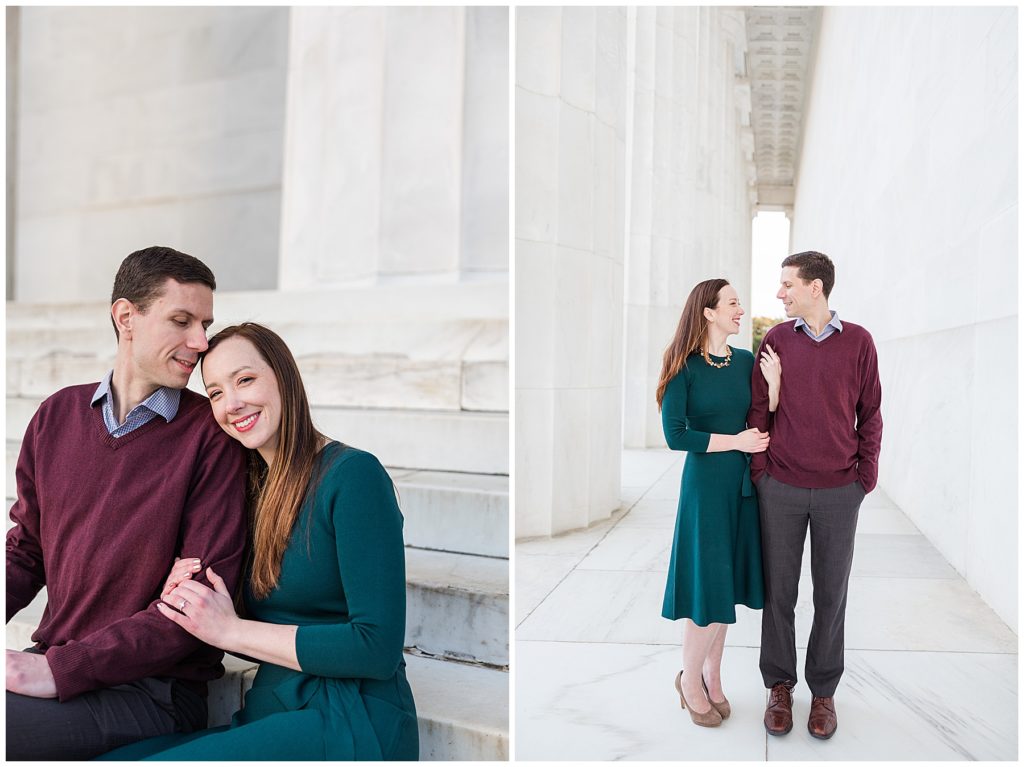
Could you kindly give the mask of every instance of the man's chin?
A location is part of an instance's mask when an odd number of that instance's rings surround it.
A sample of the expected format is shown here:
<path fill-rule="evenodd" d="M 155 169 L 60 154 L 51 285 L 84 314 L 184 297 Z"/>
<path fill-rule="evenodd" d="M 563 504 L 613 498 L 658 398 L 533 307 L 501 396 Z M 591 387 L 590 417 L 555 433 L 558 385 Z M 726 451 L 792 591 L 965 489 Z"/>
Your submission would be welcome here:
<path fill-rule="evenodd" d="M 170 389 L 186 389 L 191 378 L 191 374 L 182 373 L 160 383 L 162 387 Z"/>

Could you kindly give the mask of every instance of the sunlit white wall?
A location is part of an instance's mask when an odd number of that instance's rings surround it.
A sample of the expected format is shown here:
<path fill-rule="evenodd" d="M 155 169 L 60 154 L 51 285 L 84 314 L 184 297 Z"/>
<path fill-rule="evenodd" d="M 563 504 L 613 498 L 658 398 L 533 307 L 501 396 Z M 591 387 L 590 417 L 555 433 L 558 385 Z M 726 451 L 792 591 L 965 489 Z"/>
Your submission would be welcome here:
<path fill-rule="evenodd" d="M 877 343 L 882 380 L 884 429 L 879 484 L 952 564 L 1013 629 L 1017 623 L 1017 357 L 1018 211 L 1017 188 L 1017 10 L 1013 8 L 824 8 L 797 185 L 792 250 L 816 249 L 828 253 L 837 265 L 837 283 L 830 303 L 844 319 L 867 326 Z"/>

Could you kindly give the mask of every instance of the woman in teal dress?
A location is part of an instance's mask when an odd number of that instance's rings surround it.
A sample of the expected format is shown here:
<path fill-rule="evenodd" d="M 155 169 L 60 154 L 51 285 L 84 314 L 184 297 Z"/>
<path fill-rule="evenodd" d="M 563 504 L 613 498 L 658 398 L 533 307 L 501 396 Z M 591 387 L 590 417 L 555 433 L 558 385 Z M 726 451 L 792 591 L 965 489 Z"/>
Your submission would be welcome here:
<path fill-rule="evenodd" d="M 214 590 L 189 578 L 196 561 L 188 558 L 175 564 L 162 596 L 161 613 L 206 643 L 261 662 L 252 686 L 230 725 L 190 734 L 158 737 L 110 752 L 104 759 L 215 760 L 414 760 L 418 758 L 417 716 L 403 661 L 405 618 L 405 574 L 402 520 L 391 479 L 374 455 L 326 439 L 313 427 L 308 403 L 295 360 L 279 336 L 255 323 L 222 329 L 211 341 L 202 361 L 203 378 L 216 421 L 248 449 L 252 550 L 244 592 L 245 618 L 238 616 L 222 580 L 211 568 L 206 571 Z"/>
<path fill-rule="evenodd" d="M 750 384 L 754 356 L 747 350 L 729 347 L 726 338 L 738 332 L 743 311 L 735 290 L 724 278 L 701 282 L 690 292 L 674 338 L 666 351 L 657 394 L 666 439 L 670 449 L 687 451 L 662 614 L 670 620 L 684 619 L 683 666 L 675 681 L 681 704 L 697 725 L 717 727 L 732 711 L 722 689 L 720 668 L 728 624 L 736 623 L 735 604 L 757 609 L 763 608 L 763 582 L 757 498 L 749 476 L 749 454 L 767 450 L 769 434 L 746 428 L 746 415 L 751 401 Z M 777 403 L 779 376 L 768 378 L 775 382 L 773 402 Z M 765 364 L 775 366 L 778 359 L 769 359 Z"/>

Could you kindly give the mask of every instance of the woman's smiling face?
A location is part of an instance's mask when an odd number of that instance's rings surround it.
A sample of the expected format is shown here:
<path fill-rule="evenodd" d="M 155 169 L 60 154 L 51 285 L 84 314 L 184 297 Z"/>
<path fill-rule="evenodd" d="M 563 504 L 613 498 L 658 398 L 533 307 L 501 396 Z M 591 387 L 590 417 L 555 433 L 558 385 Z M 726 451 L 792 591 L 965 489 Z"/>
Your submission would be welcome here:
<path fill-rule="evenodd" d="M 281 419 L 281 399 L 276 375 L 251 342 L 241 337 L 233 337 L 225 340 L 205 356 L 202 362 L 202 375 L 216 421 L 226 433 L 250 449 L 257 450 L 267 463 L 271 463 L 278 444 Z"/>
<path fill-rule="evenodd" d="M 714 325 L 726 335 L 739 334 L 741 318 L 745 313 L 740 304 L 737 292 L 733 286 L 727 284 L 718 292 L 718 302 L 715 309 L 705 309 L 705 316 L 710 325 Z"/>

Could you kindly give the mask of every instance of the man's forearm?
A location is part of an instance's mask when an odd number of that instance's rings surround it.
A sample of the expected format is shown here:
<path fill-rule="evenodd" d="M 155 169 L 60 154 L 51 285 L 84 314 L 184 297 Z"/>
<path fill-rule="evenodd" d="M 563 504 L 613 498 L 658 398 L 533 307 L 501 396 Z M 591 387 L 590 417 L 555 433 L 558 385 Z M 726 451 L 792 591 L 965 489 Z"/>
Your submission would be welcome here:
<path fill-rule="evenodd" d="M 181 629 L 167 622 L 152 605 L 145 610 L 121 620 L 86 637 L 49 648 L 46 657 L 54 677 L 58 696 L 63 702 L 91 690 L 115 686 L 165 672 L 201 647 L 202 643 Z"/>

